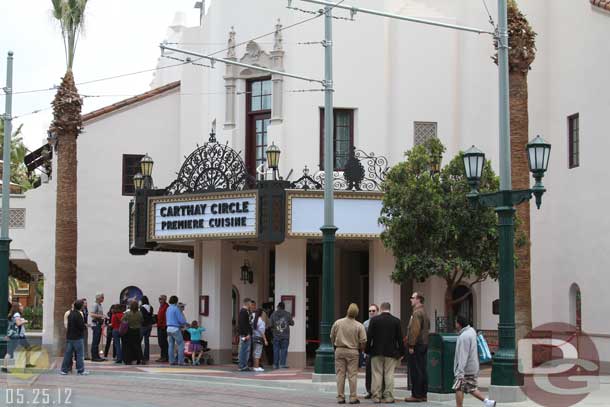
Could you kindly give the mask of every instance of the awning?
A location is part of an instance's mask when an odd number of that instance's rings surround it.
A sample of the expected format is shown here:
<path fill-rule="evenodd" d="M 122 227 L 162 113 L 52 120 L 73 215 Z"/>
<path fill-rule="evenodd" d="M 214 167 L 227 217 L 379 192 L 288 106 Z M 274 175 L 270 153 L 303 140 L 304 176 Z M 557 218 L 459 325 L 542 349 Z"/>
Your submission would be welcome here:
<path fill-rule="evenodd" d="M 9 261 L 10 264 L 9 275 L 25 282 L 30 282 L 36 279 L 41 279 L 43 274 L 38 269 L 37 263 L 28 258 L 28 257 L 24 250 L 18 249 L 11 249 Z"/>

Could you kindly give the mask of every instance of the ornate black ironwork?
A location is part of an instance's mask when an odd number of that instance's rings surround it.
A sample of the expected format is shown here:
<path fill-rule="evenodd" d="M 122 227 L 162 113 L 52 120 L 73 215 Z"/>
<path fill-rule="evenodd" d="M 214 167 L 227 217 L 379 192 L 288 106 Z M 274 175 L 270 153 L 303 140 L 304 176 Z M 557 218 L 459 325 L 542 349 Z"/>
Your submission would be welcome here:
<path fill-rule="evenodd" d="M 333 189 L 340 190 L 377 191 L 381 189 L 381 186 L 389 169 L 388 161 L 386 157 L 382 156 L 377 156 L 373 153 L 368 154 L 362 150 L 358 150 L 353 148 L 348 159 L 344 171 L 333 171 Z M 323 171 L 319 171 L 313 177 L 309 175 L 309 170 L 304 170 L 303 176 L 291 184 L 291 188 L 308 190 L 311 189 L 323 189 L 325 182 L 325 175 Z"/>
<path fill-rule="evenodd" d="M 322 189 L 323 185 L 319 182 L 313 179 L 309 174 L 309 170 L 306 165 L 303 170 L 303 175 L 298 179 L 290 184 L 290 188 L 295 189 L 301 189 L 305 190 L 314 189 L 314 190 L 318 189 Z"/>
<path fill-rule="evenodd" d="M 254 187 L 255 179 L 247 171 L 240 154 L 225 144 L 216 143 L 211 136 L 211 140 L 200 146 L 186 158 L 178 174 L 178 178 L 166 188 L 166 194 L 171 195 L 228 190 L 241 190 Z"/>
<path fill-rule="evenodd" d="M 360 190 L 361 182 L 362 184 L 365 175 L 365 171 L 363 166 L 360 162 L 355 155 L 355 149 L 353 146 L 352 148 L 345 166 L 344 174 L 343 174 L 347 184 L 347 190 Z"/>

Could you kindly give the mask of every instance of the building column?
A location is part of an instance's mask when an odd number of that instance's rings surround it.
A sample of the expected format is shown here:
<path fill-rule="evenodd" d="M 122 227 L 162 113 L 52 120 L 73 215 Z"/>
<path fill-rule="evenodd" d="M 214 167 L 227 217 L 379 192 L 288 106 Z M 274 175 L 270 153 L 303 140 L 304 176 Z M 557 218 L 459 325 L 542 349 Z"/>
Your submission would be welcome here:
<path fill-rule="evenodd" d="M 307 239 L 287 239 L 281 244 L 276 246 L 275 273 L 275 305 L 281 300 L 281 296 L 285 295 L 295 296 L 294 326 L 290 328 L 290 342 L 287 362 L 289 366 L 297 368 L 305 367 L 306 363 L 306 317 L 305 313 L 306 307 L 306 263 Z"/>
<path fill-rule="evenodd" d="M 211 356 L 216 364 L 221 363 L 231 363 L 232 359 L 232 300 L 231 261 L 232 250 L 229 243 L 222 241 L 203 241 L 201 245 L 200 255 L 201 259 L 201 295 L 209 295 L 209 315 L 201 317 L 203 326 L 206 330 L 204 337 L 208 342 L 208 346 L 211 350 Z"/>
<path fill-rule="evenodd" d="M 185 317 L 189 323 L 198 316 L 198 282 L 197 270 L 193 259 L 189 258 L 185 255 L 177 257 L 177 288 L 176 292 L 179 302 L 185 303 Z"/>
<path fill-rule="evenodd" d="M 391 313 L 400 319 L 401 311 L 401 301 L 400 285 L 393 282 L 390 277 L 395 267 L 395 260 L 392 254 L 383 245 L 380 239 L 373 239 L 369 245 L 369 295 L 370 301 L 379 305 L 384 302 L 390 303 L 391 307 Z"/>

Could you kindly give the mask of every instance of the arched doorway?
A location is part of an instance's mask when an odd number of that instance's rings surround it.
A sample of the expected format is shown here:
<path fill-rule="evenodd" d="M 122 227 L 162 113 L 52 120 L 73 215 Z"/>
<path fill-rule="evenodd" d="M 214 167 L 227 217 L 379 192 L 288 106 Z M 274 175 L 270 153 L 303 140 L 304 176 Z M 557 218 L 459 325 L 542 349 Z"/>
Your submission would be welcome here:
<path fill-rule="evenodd" d="M 474 324 L 474 304 L 473 293 L 471 289 L 464 285 L 460 285 L 454 289 L 452 295 L 453 300 L 466 296 L 464 300 L 460 303 L 453 306 L 453 311 L 454 316 L 461 315 L 465 317 L 471 324 Z"/>
<path fill-rule="evenodd" d="M 570 324 L 576 327 L 579 332 L 583 331 L 582 330 L 582 306 L 581 291 L 577 283 L 573 283 L 570 288 Z"/>

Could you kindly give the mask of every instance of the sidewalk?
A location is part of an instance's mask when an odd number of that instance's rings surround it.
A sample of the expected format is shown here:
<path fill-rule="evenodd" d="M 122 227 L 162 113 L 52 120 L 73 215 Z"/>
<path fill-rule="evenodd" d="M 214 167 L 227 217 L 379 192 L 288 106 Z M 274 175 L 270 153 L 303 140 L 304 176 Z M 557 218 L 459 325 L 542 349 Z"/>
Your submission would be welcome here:
<path fill-rule="evenodd" d="M 105 362 L 87 362 L 86 367 L 93 375 L 114 376 L 126 378 L 149 377 L 158 380 L 176 380 L 193 382 L 223 384 L 227 386 L 247 387 L 276 390 L 283 390 L 290 389 L 307 393 L 312 391 L 329 395 L 334 395 L 336 391 L 336 386 L 335 382 L 325 383 L 312 383 L 313 368 L 299 369 L 268 369 L 264 372 L 237 372 L 237 365 L 187 366 L 170 366 L 166 363 L 152 363 L 145 365 L 134 365 L 128 366 L 117 364 L 111 361 Z M 576 405 L 586 407 L 610 406 L 610 376 L 600 376 L 600 389 L 593 392 L 584 400 Z M 407 379 L 404 370 L 400 369 L 396 375 L 395 395 L 397 402 L 401 402 L 406 397 L 411 395 L 407 388 Z M 453 394 L 438 394 L 430 393 L 428 397 L 428 403 L 420 403 L 419 406 L 450 406 L 455 405 Z M 358 393 L 361 397 L 361 403 L 370 404 L 370 400 L 362 399 L 366 393 L 364 385 L 364 369 L 360 369 L 358 377 Z M 479 380 L 481 390 L 487 392 L 490 384 L 489 369 L 482 370 L 482 375 Z M 531 401 L 519 403 L 502 403 L 501 406 L 522 407 L 539 405 Z M 464 406 L 481 406 L 480 402 L 467 395 Z M 61 359 L 56 359 L 55 366 L 59 365 Z"/>

